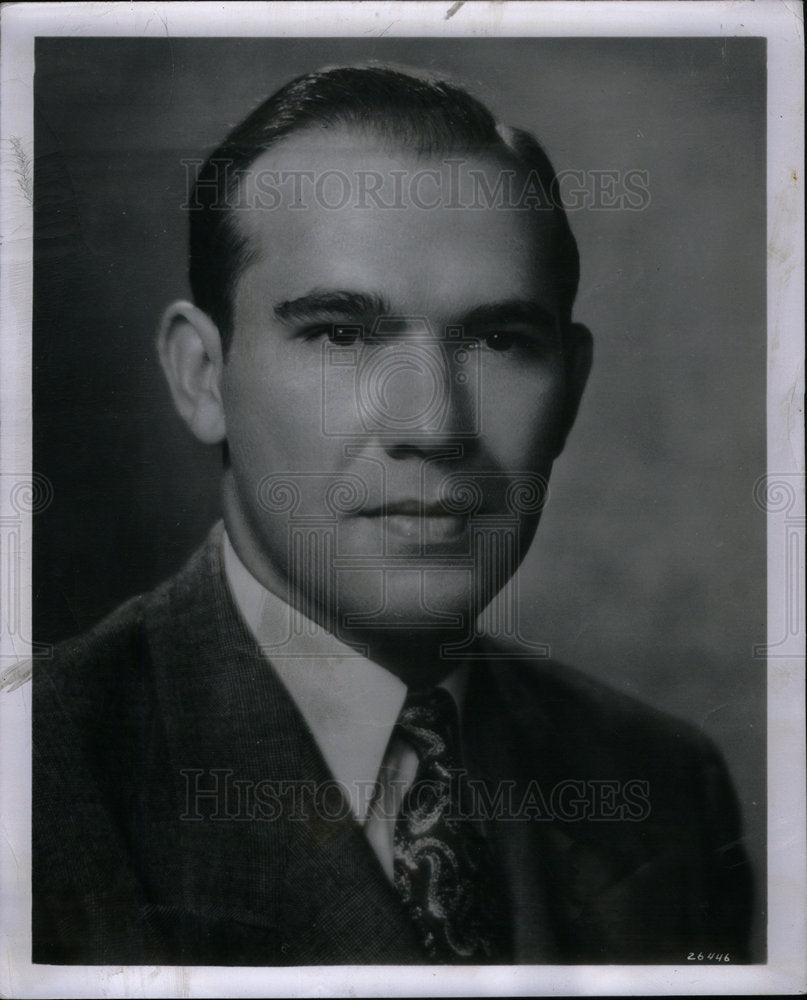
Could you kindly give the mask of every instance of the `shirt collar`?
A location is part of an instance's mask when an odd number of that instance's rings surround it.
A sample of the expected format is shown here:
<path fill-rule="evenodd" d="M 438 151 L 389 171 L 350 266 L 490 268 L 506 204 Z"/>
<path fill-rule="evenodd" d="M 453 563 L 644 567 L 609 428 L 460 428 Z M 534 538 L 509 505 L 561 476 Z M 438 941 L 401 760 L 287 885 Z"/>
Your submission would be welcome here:
<path fill-rule="evenodd" d="M 292 697 L 308 725 L 333 776 L 345 788 L 355 819 L 364 824 L 374 787 L 394 727 L 408 692 L 405 684 L 393 674 L 364 657 L 261 585 L 251 574 L 236 553 L 225 530 L 222 536 L 225 574 L 238 610 Z M 461 710 L 467 671 L 462 665 L 441 682 Z"/>

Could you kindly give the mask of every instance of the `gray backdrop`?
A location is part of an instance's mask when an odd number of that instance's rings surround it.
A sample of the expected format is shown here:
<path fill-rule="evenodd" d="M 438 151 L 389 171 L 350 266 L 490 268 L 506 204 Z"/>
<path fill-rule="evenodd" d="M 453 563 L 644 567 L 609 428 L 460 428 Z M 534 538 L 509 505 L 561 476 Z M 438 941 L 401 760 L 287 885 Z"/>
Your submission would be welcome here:
<path fill-rule="evenodd" d="M 544 521 L 518 581 L 523 636 L 550 644 L 552 655 L 704 727 L 723 750 L 739 790 L 758 880 L 764 880 L 765 672 L 751 647 L 765 641 L 765 517 L 752 500 L 754 483 L 765 471 L 765 43 L 763 39 L 57 39 L 36 40 L 36 229 L 34 341 L 34 469 L 51 478 L 55 502 L 35 520 L 35 636 L 49 643 L 86 628 L 124 598 L 165 578 L 200 541 L 217 512 L 218 451 L 198 446 L 175 416 L 157 367 L 153 336 L 160 310 L 174 297 L 187 295 L 184 202 L 188 177 L 181 160 L 210 152 L 230 127 L 288 78 L 324 64 L 376 57 L 453 74 L 505 120 L 536 132 L 559 170 L 597 171 L 646 171 L 650 202 L 639 211 L 584 208 L 570 214 L 581 252 L 582 277 L 576 315 L 595 335 L 595 366 L 576 428 L 556 469 Z M 763 953 L 761 905 L 756 956 Z"/>

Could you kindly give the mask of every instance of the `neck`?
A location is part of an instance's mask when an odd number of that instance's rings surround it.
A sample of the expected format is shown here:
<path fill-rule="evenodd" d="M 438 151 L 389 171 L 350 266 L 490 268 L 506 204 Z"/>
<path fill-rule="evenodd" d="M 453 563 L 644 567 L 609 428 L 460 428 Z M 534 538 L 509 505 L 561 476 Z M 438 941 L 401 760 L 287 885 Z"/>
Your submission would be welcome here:
<path fill-rule="evenodd" d="M 351 645 L 365 652 L 368 658 L 399 678 L 410 688 L 420 688 L 436 685 L 460 665 L 460 659 L 447 658 L 443 650 L 448 643 L 457 641 L 459 636 L 426 630 L 421 633 L 411 628 L 399 633 L 392 630 L 363 634 L 358 632 L 350 636 L 340 636 Z"/>

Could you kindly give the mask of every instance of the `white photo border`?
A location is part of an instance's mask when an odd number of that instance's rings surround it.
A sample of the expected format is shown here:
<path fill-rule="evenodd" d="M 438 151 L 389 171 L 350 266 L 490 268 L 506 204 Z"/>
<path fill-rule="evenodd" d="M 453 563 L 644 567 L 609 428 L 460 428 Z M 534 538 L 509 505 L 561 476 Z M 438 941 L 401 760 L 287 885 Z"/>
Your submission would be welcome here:
<path fill-rule="evenodd" d="M 2 622 L 21 621 L 20 630 L 0 627 L 0 816 L 0 995 L 35 997 L 367 996 L 797 994 L 807 989 L 804 688 L 804 437 L 803 433 L 804 351 L 803 13 L 798 0 L 636 0 L 546 0 L 542 2 L 338 2 L 197 3 L 47 3 L 6 5 L 2 11 L 0 140 L 2 152 L 0 313 L 0 469 L 6 482 L 0 493 L 0 526 L 15 518 L 14 540 L 2 554 Z M 516 966 L 500 968 L 371 967 L 367 966 L 273 968 L 32 966 L 30 960 L 30 663 L 27 659 L 31 617 L 31 515 L 10 509 L 8 482 L 28 482 L 29 506 L 36 509 L 38 484 L 31 477 L 31 365 L 32 209 L 23 160 L 33 147 L 34 40 L 38 36 L 309 36 L 370 37 L 380 35 L 405 37 L 621 37 L 766 36 L 768 47 L 767 206 L 768 286 L 767 478 L 759 495 L 768 512 L 768 963 L 739 966 Z M 18 560 L 20 586 L 9 586 L 11 560 Z"/>

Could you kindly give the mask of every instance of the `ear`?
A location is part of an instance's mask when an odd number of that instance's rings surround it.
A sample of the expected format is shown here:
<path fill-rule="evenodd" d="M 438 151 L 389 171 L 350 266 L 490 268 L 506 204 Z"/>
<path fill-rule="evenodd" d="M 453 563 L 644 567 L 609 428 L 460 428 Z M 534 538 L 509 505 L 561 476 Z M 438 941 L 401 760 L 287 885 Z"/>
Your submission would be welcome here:
<path fill-rule="evenodd" d="M 189 302 L 179 301 L 170 305 L 163 315 L 158 332 L 157 345 L 161 365 L 170 388 L 175 407 L 196 438 L 206 444 L 219 444 L 226 436 L 226 426 L 220 389 L 223 360 L 221 340 L 218 328 L 206 314 Z"/>
<path fill-rule="evenodd" d="M 572 323 L 567 328 L 564 335 L 564 345 L 566 384 L 566 396 L 556 455 L 562 452 L 567 437 L 574 423 L 582 396 L 591 368 L 593 356 L 593 338 L 587 327 L 578 323 Z"/>

